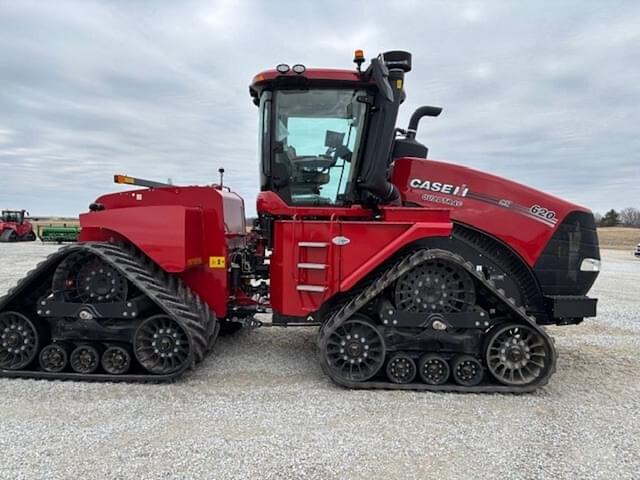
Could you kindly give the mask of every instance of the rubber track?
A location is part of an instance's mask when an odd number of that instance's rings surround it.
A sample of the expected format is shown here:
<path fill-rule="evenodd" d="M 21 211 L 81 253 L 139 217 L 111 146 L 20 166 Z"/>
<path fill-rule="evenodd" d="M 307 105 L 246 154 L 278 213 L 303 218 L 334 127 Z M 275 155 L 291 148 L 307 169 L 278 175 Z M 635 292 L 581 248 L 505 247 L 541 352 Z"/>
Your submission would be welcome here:
<path fill-rule="evenodd" d="M 206 303 L 177 277 L 166 273 L 148 258 L 133 247 L 124 247 L 107 243 L 81 243 L 63 247 L 48 257 L 22 279 L 4 297 L 0 297 L 0 312 L 34 282 L 42 271 L 57 264 L 65 257 L 73 253 L 82 251 L 95 255 L 118 270 L 142 292 L 150 297 L 152 301 L 185 330 L 191 346 L 188 359 L 180 369 L 173 373 L 164 375 L 138 374 L 113 375 L 104 373 L 90 374 L 83 374 L 72 372 L 53 373 L 40 371 L 0 369 L 0 377 L 10 377 L 122 382 L 164 382 L 176 379 L 186 370 L 202 360 L 212 348 L 218 335 L 220 326 L 216 319 L 215 314 Z"/>
<path fill-rule="evenodd" d="M 341 308 L 332 314 L 320 329 L 318 339 L 320 362 L 323 370 L 336 384 L 353 389 L 380 389 L 411 390 L 443 392 L 494 393 L 528 393 L 546 385 L 555 371 L 557 356 L 553 340 L 536 322 L 534 317 L 528 316 L 524 308 L 516 303 L 514 299 L 506 297 L 503 290 L 497 288 L 492 280 L 486 280 L 483 275 L 475 270 L 475 266 L 460 256 L 441 249 L 423 249 L 406 256 L 394 264 L 379 276 L 370 280 L 368 285 L 358 290 Z M 416 382 L 408 384 L 398 384 L 388 381 L 372 381 L 358 382 L 345 380 L 333 375 L 325 359 L 323 352 L 330 335 L 334 332 L 352 316 L 369 303 L 403 275 L 424 262 L 438 259 L 456 264 L 463 268 L 479 283 L 500 302 L 500 306 L 507 309 L 514 321 L 517 319 L 533 328 L 547 340 L 551 351 L 551 364 L 546 374 L 533 384 L 522 386 L 508 386 L 500 384 L 481 384 L 470 388 L 454 384 L 432 385 Z M 487 372 L 485 378 L 491 375 Z"/>
<path fill-rule="evenodd" d="M 15 240 L 10 240 L 10 237 L 13 231 L 14 230 L 8 229 L 7 229 L 0 233 L 0 242 L 5 243 L 11 243 L 19 241 L 20 240 L 17 236 Z"/>

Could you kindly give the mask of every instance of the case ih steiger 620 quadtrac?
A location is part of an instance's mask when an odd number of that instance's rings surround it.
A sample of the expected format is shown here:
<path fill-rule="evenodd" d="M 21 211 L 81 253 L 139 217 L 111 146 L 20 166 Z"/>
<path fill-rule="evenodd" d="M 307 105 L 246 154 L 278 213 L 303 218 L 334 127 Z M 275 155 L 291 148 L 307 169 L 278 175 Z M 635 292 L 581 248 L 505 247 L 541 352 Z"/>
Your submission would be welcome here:
<path fill-rule="evenodd" d="M 26 210 L 2 210 L 0 214 L 0 242 L 35 241 L 36 239 L 32 224 L 25 218 Z"/>
<path fill-rule="evenodd" d="M 283 65 L 255 76 L 249 90 L 259 110 L 261 192 L 257 201 L 258 220 L 252 231 L 246 232 L 243 199 L 221 185 L 181 187 L 117 176 L 115 181 L 145 188 L 101 196 L 81 218 L 81 242 L 56 251 L 0 300 L 0 372 L 3 376 L 95 380 L 157 381 L 173 379 L 204 358 L 221 331 L 260 325 L 253 315 L 271 311 L 273 326 L 319 326 L 318 345 L 321 367 L 333 381 L 345 387 L 490 392 L 529 392 L 545 384 L 555 370 L 556 350 L 542 326 L 576 324 L 595 313 L 596 301 L 586 296 L 599 271 L 599 248 L 593 216 L 588 210 L 508 180 L 457 165 L 427 160 L 427 148 L 414 138 L 421 117 L 439 115 L 440 108 L 420 107 L 412 116 L 407 129 L 396 128 L 398 110 L 405 97 L 404 78 L 411 69 L 411 55 L 397 50 L 375 57 L 364 71 L 362 53 L 357 51 L 354 70 L 307 69 L 301 65 Z"/>

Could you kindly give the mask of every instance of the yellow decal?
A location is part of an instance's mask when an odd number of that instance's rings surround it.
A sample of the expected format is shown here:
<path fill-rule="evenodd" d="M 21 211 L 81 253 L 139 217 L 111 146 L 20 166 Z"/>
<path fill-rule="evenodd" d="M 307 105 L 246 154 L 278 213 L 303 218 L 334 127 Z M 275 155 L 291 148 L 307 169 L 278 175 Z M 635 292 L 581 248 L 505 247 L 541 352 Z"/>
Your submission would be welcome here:
<path fill-rule="evenodd" d="M 223 256 L 213 256 L 209 258 L 209 267 L 213 269 L 216 268 L 225 268 L 225 257 Z"/>
<path fill-rule="evenodd" d="M 187 266 L 190 266 L 188 267 L 199 265 L 203 263 L 203 261 L 201 257 L 195 257 L 187 260 Z"/>
<path fill-rule="evenodd" d="M 401 89 L 403 85 L 403 80 L 399 79 L 397 80 L 396 81 L 396 87 L 397 89 Z"/>

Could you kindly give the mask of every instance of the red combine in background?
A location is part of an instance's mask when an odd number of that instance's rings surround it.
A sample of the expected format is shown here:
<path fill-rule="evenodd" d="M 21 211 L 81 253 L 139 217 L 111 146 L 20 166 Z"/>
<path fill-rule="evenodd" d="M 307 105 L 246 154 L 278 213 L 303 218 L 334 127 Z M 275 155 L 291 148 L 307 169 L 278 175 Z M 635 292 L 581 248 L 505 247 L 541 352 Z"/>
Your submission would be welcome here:
<path fill-rule="evenodd" d="M 405 76 L 411 69 L 411 54 L 397 50 L 380 54 L 363 70 L 364 55 L 357 50 L 354 70 L 308 69 L 301 65 L 283 65 L 255 76 L 249 90 L 259 110 L 261 191 L 257 202 L 258 220 L 249 232 L 245 225 L 244 201 L 226 186 L 174 186 L 117 175 L 116 182 L 144 188 L 100 196 L 81 217 L 81 241 L 53 254 L 0 301 L 0 366 L 2 376 L 101 380 L 156 381 L 175 378 L 208 354 L 220 332 L 261 325 L 254 314 L 271 312 L 273 326 L 319 326 L 318 347 L 321 367 L 333 381 L 346 387 L 489 392 L 529 392 L 545 384 L 555 370 L 557 352 L 542 325 L 578 323 L 596 313 L 596 300 L 585 296 L 598 275 L 600 260 L 594 218 L 589 210 L 513 182 L 454 164 L 427 160 L 428 149 L 415 139 L 420 118 L 440 115 L 440 107 L 421 107 L 413 114 L 407 130 L 396 127 L 398 111 L 405 98 Z"/>

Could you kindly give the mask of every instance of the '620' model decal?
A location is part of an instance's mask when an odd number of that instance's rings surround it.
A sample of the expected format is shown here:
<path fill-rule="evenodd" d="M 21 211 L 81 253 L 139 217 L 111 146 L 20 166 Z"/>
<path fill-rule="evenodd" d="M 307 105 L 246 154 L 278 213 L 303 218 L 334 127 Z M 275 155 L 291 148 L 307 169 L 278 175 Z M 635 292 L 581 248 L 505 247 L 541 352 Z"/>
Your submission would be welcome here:
<path fill-rule="evenodd" d="M 555 223 L 556 219 L 556 213 L 553 211 L 541 206 L 536 204 L 530 208 L 530 212 L 534 215 L 538 216 L 542 218 Z"/>

